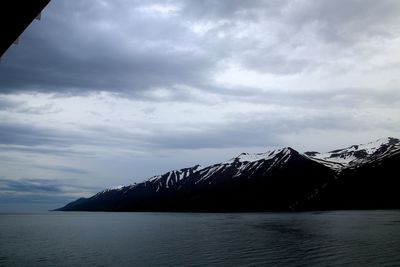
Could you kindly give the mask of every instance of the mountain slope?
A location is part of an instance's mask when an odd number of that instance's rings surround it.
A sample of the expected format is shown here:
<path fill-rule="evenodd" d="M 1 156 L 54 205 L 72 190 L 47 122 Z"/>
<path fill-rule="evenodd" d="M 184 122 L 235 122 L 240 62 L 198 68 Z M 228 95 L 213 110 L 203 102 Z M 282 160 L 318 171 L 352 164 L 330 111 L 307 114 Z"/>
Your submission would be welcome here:
<path fill-rule="evenodd" d="M 80 210 L 95 211 L 99 210 L 116 211 L 212 211 L 249 211 L 272 210 L 289 210 L 295 205 L 297 201 L 305 199 L 319 187 L 331 180 L 335 174 L 332 170 L 307 158 L 291 148 L 286 148 L 259 154 L 242 154 L 226 162 L 205 167 L 196 166 L 176 171 L 172 171 L 162 175 L 153 177 L 141 183 L 116 189 L 106 190 L 86 199 L 80 199 L 67 205 L 59 210 Z"/>
<path fill-rule="evenodd" d="M 342 209 L 363 208 L 400 208 L 400 200 L 396 193 L 399 184 L 395 167 L 400 163 L 400 139 L 386 138 L 362 145 L 356 145 L 326 153 L 307 152 L 303 155 L 289 147 L 258 154 L 243 153 L 225 162 L 204 167 L 198 165 L 188 168 L 168 172 L 162 175 L 155 176 L 141 183 L 102 191 L 89 198 L 81 198 L 57 210 L 66 211 L 78 210 L 91 211 L 269 211 Z"/>
<path fill-rule="evenodd" d="M 400 187 L 400 182 L 398 168 L 400 161 L 400 151 L 397 150 L 397 153 L 392 153 L 384 158 L 378 157 L 371 160 L 363 164 L 343 169 L 339 174 L 337 178 L 331 182 L 320 194 L 303 205 L 302 209 L 324 210 L 353 209 L 396 209 L 400 208 L 400 195 L 398 191 Z"/>
<path fill-rule="evenodd" d="M 400 163 L 400 139 L 390 137 L 381 139 L 366 144 L 358 145 L 354 145 L 347 148 L 335 150 L 327 153 L 319 154 L 314 154 L 306 153 L 310 158 L 328 166 L 332 166 L 332 162 L 337 173 L 337 177 L 317 195 L 312 198 L 302 206 L 302 209 L 326 210 L 339 209 L 389 209 L 400 208 L 400 194 L 397 192 L 400 185 L 400 178 L 398 174 L 398 167 Z"/>

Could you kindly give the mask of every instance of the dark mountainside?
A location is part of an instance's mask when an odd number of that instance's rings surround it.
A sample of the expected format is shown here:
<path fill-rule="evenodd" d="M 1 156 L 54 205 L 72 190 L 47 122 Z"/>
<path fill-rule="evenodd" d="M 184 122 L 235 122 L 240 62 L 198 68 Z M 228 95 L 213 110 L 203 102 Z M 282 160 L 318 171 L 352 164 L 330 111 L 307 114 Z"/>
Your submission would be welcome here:
<path fill-rule="evenodd" d="M 159 176 L 155 176 L 141 183 L 102 191 L 89 198 L 81 198 L 62 207 L 58 211 L 193 211 L 216 212 L 320 210 L 341 209 L 379 209 L 400 208 L 400 195 L 397 191 L 400 184 L 395 167 L 400 163 L 400 140 L 395 138 L 384 138 L 371 143 L 335 150 L 327 153 L 309 152 L 301 154 L 289 147 L 264 153 L 252 154 L 244 153 L 226 162 L 204 167 L 199 166 L 171 171 Z"/>

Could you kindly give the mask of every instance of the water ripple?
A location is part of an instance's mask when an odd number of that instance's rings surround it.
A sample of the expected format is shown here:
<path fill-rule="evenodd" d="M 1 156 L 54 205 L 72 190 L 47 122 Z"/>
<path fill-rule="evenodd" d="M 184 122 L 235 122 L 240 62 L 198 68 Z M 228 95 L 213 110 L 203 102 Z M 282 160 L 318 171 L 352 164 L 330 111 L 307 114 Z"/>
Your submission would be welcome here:
<path fill-rule="evenodd" d="M 15 215 L 10 214 L 0 215 L 0 266 L 10 266 L 18 265 L 25 266 L 153 266 L 158 265 L 171 266 L 333 266 L 400 266 L 400 211 L 339 211 L 337 212 L 291 213 L 235 213 L 231 214 L 183 213 L 59 213 Z"/>

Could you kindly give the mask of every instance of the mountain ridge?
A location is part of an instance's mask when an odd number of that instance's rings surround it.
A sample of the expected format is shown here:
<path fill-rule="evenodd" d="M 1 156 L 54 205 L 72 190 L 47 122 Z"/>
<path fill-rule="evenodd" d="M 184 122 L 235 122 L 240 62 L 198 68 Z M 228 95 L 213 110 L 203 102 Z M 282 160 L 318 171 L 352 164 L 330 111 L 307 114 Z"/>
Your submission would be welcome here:
<path fill-rule="evenodd" d="M 140 183 L 111 189 L 106 189 L 89 198 L 82 198 L 72 202 L 57 210 L 64 211 L 80 210 L 101 211 L 245 211 L 294 210 L 325 209 L 316 201 L 322 193 L 329 192 L 332 197 L 321 200 L 327 203 L 335 200 L 332 188 L 338 187 L 338 181 L 343 182 L 344 177 L 356 177 L 358 173 L 348 171 L 352 169 L 356 169 L 373 164 L 381 164 L 389 159 L 400 155 L 400 139 L 388 137 L 367 144 L 355 145 L 346 148 L 333 150 L 325 153 L 313 152 L 306 152 L 302 154 L 290 147 L 281 148 L 261 153 L 241 153 L 228 161 L 203 167 L 199 165 L 178 170 L 173 170 L 161 175 L 154 176 Z M 394 177 L 390 182 L 397 185 L 397 181 Z M 335 207 L 330 203 L 327 207 Z M 349 182 L 353 178 L 346 178 Z"/>

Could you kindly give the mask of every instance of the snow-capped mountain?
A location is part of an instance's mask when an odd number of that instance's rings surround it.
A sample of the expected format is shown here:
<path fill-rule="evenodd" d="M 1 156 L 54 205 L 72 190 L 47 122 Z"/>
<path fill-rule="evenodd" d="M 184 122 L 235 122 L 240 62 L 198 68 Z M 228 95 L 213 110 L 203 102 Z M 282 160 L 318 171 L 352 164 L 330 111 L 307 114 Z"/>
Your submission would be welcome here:
<path fill-rule="evenodd" d="M 302 209 L 316 209 L 320 210 L 339 209 L 396 209 L 400 208 L 400 194 L 397 193 L 400 186 L 400 180 L 398 174 L 398 167 L 400 163 L 400 139 L 389 137 L 380 139 L 369 143 L 351 146 L 346 148 L 334 150 L 326 153 L 310 152 L 305 153 L 309 158 L 326 166 L 336 171 L 337 174 L 334 180 L 329 183 L 316 195 L 309 199 L 309 201 L 302 206 Z"/>
<path fill-rule="evenodd" d="M 400 140 L 396 138 L 388 137 L 389 138 L 384 138 L 371 142 L 365 144 L 355 145 L 341 149 L 334 150 L 326 153 L 312 152 L 306 152 L 305 154 L 311 159 L 313 159 L 333 169 L 338 170 L 348 167 L 355 166 L 372 161 L 382 159 L 400 151 Z"/>
<path fill-rule="evenodd" d="M 58 210 L 66 211 L 70 210 L 113 211 L 246 211 L 277 210 L 324 209 L 321 203 L 334 208 L 335 193 L 340 191 L 342 185 L 356 187 L 356 183 L 353 177 L 358 177 L 360 173 L 364 173 L 365 180 L 376 182 L 373 177 L 366 179 L 365 168 L 380 172 L 386 175 L 384 179 L 378 180 L 393 185 L 397 185 L 397 181 L 387 170 L 393 170 L 393 161 L 398 165 L 400 154 L 400 140 L 395 138 L 385 138 L 366 144 L 353 146 L 324 153 L 308 152 L 301 154 L 289 147 L 270 151 L 263 153 L 242 153 L 228 161 L 204 167 L 198 165 L 188 168 L 170 171 L 161 175 L 154 176 L 142 182 L 127 186 L 121 186 L 104 190 L 89 198 L 82 198 L 70 203 Z M 351 200 L 351 194 L 347 196 Z M 398 203 L 400 208 L 400 198 Z"/>
<path fill-rule="evenodd" d="M 170 171 L 162 175 L 157 175 L 150 178 L 139 184 L 126 186 L 122 186 L 106 189 L 98 193 L 99 194 L 110 192 L 127 191 L 141 185 L 148 187 L 150 190 L 155 189 L 155 193 L 161 190 L 173 190 L 178 185 L 186 184 L 190 182 L 197 184 L 206 182 L 210 184 L 214 183 L 220 177 L 228 172 L 232 177 L 232 178 L 241 176 L 243 172 L 251 172 L 253 173 L 264 165 L 268 164 L 267 170 L 280 166 L 286 162 L 290 158 L 292 153 L 299 154 L 291 148 L 284 148 L 265 152 L 267 153 L 243 153 L 225 162 L 212 165 L 205 167 L 198 165 L 193 166 L 193 167 Z"/>

